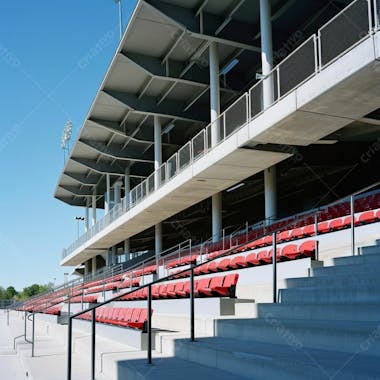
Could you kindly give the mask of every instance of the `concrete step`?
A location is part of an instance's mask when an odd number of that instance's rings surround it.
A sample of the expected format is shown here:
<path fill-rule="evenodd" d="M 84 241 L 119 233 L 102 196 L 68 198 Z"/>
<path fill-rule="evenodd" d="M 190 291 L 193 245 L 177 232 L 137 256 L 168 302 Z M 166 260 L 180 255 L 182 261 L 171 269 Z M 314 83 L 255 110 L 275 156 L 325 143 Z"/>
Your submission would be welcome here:
<path fill-rule="evenodd" d="M 217 337 L 198 339 L 195 343 L 184 340 L 167 341 L 167 346 L 171 346 L 172 351 L 177 357 L 203 365 L 230 372 L 236 376 L 246 376 L 250 373 L 249 378 L 254 380 L 281 379 L 285 380 L 324 379 L 332 378 L 341 380 L 356 379 L 373 379 L 377 373 L 378 359 L 362 353 L 355 355 L 329 351 L 292 347 L 288 345 L 275 345 L 253 341 Z"/>
<path fill-rule="evenodd" d="M 330 320 L 334 320 L 338 321 L 342 320 L 357 321 L 380 321 L 380 303 L 372 304 L 361 304 L 359 308 L 357 304 L 287 304 L 281 303 L 279 304 L 257 304 L 256 307 L 255 314 L 251 314 L 251 317 L 267 318 L 269 316 L 275 316 L 279 319 L 289 319 Z"/>
<path fill-rule="evenodd" d="M 327 276 L 346 275 L 353 275 L 357 276 L 362 275 L 373 275 L 379 272 L 377 266 L 370 263 L 366 263 L 358 265 L 356 264 L 331 266 L 319 268 L 315 268 L 311 269 L 311 277 L 323 276 Z"/>
<path fill-rule="evenodd" d="M 361 350 L 365 350 L 368 355 L 380 356 L 380 340 L 376 339 L 369 340 L 370 335 L 379 330 L 379 322 L 315 320 L 311 321 L 308 319 L 281 319 L 276 316 L 268 315 L 264 318 L 232 320 L 218 320 L 216 326 L 216 332 L 218 337 L 238 339 L 256 342 L 261 342 L 273 344 L 286 344 L 292 347 L 306 347 L 316 349 L 323 349 L 342 352 L 356 353 Z"/>
<path fill-rule="evenodd" d="M 371 274 L 354 276 L 350 275 L 337 275 L 333 277 L 329 276 L 324 276 L 304 278 L 291 278 L 286 281 L 286 288 L 307 288 L 311 287 L 324 289 L 325 288 L 332 288 L 336 289 L 338 288 L 343 290 L 359 287 L 363 287 L 367 286 L 369 288 L 373 287 L 378 289 L 380 286 L 380 278 L 376 273 L 371 272 Z"/>
<path fill-rule="evenodd" d="M 332 266 L 333 265 L 337 266 L 344 265 L 356 265 L 376 263 L 380 263 L 380 247 L 376 247 L 379 249 L 379 254 L 365 254 L 357 256 L 352 256 L 340 257 L 331 259 Z"/>
<path fill-rule="evenodd" d="M 375 303 L 380 303 L 380 293 L 377 288 L 373 288 L 366 286 L 361 286 L 359 285 L 354 287 L 350 287 L 344 290 L 342 287 L 338 288 L 330 287 L 323 288 L 317 287 L 281 289 L 279 292 L 279 298 L 281 303 L 288 304 L 350 304 L 354 303 L 361 307 L 362 304 Z"/>
<path fill-rule="evenodd" d="M 373 255 L 378 254 L 380 255 L 380 249 L 379 245 L 374 245 L 370 246 L 362 247 L 361 246 L 360 251 L 362 255 L 375 254 Z"/>

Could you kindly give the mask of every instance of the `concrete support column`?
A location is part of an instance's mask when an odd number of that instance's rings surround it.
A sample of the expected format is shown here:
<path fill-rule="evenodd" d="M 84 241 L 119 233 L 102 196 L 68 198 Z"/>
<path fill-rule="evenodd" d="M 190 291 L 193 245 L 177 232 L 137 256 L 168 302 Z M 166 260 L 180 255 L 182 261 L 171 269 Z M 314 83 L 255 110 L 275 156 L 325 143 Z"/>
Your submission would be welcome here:
<path fill-rule="evenodd" d="M 271 11 L 271 7 L 270 0 L 260 0 L 260 16 L 261 38 L 261 44 L 262 74 L 265 76 L 269 74 L 273 67 L 273 49 L 272 34 Z M 275 219 L 277 216 L 277 200 L 276 167 L 274 166 L 264 170 L 265 205 L 265 218 Z M 264 108 L 270 107 L 274 100 L 274 79 L 272 75 L 264 80 L 263 85 L 263 104 Z M 272 221 L 268 221 L 269 224 Z"/>
<path fill-rule="evenodd" d="M 220 112 L 220 74 L 218 46 L 216 42 L 211 42 L 209 49 L 209 60 L 210 82 L 210 119 L 212 124 L 211 129 L 211 142 L 212 146 L 217 145 L 221 138 L 221 133 L 220 129 L 221 125 L 218 119 Z M 221 239 L 222 221 L 222 193 L 218 193 L 212 196 L 212 237 L 214 243 Z"/>
<path fill-rule="evenodd" d="M 159 223 L 155 225 L 155 251 L 157 257 L 162 251 L 162 223 Z"/>
<path fill-rule="evenodd" d="M 125 204 L 128 210 L 130 203 L 130 192 L 131 188 L 130 181 L 130 168 L 127 168 L 125 171 L 124 183 L 125 189 Z"/>
<path fill-rule="evenodd" d="M 273 50 L 272 35 L 271 12 L 271 7 L 270 0 L 260 0 L 260 17 L 261 39 L 261 51 L 262 69 L 262 73 L 264 76 L 268 75 L 271 71 L 273 67 Z M 263 103 L 264 109 L 268 107 L 273 103 L 274 99 L 274 85 L 273 76 L 271 76 L 263 81 Z"/>
<path fill-rule="evenodd" d="M 89 229 L 89 200 L 88 198 L 86 202 L 85 213 L 85 231 L 86 233 Z"/>
<path fill-rule="evenodd" d="M 84 265 L 84 275 L 87 276 L 91 273 L 91 261 L 89 260 L 85 262 Z"/>
<path fill-rule="evenodd" d="M 123 185 L 121 181 L 117 181 L 114 185 L 114 203 L 115 205 L 120 203 L 121 201 L 121 189 L 122 185 Z"/>
<path fill-rule="evenodd" d="M 155 115 L 154 118 L 154 170 L 158 170 L 162 163 L 162 127 L 160 117 Z M 163 224 L 159 223 L 155 225 L 155 253 L 157 257 L 162 251 L 162 225 Z M 157 190 L 159 183 L 159 176 L 156 172 L 155 179 L 155 187 Z"/>
<path fill-rule="evenodd" d="M 110 176 L 109 174 L 106 174 L 106 185 L 105 202 L 105 214 L 107 214 L 110 210 L 110 203 L 111 199 L 110 197 L 111 193 Z"/>
<path fill-rule="evenodd" d="M 96 256 L 92 258 L 92 273 L 95 273 L 96 272 L 98 268 L 97 267 L 97 258 Z"/>
<path fill-rule="evenodd" d="M 96 223 L 97 215 L 96 217 L 97 212 L 96 195 L 95 189 L 92 196 L 92 221 L 91 225 L 94 226 Z"/>
<path fill-rule="evenodd" d="M 269 168 L 264 170 L 264 180 L 265 202 L 265 218 L 271 218 L 271 220 L 266 223 L 270 224 L 273 223 L 273 219 L 277 217 L 277 189 L 276 172 L 276 168 L 277 167 L 273 166 Z"/>
<path fill-rule="evenodd" d="M 126 260 L 130 260 L 131 259 L 130 246 L 130 240 L 129 238 L 125 240 L 124 241 L 124 250 L 125 258 Z"/>
<path fill-rule="evenodd" d="M 210 100 L 211 122 L 213 123 L 211 127 L 211 145 L 214 146 L 220 141 L 220 123 L 216 121 L 220 114 L 220 79 L 219 56 L 217 43 L 211 42 L 209 49 L 209 63 L 210 85 Z"/>

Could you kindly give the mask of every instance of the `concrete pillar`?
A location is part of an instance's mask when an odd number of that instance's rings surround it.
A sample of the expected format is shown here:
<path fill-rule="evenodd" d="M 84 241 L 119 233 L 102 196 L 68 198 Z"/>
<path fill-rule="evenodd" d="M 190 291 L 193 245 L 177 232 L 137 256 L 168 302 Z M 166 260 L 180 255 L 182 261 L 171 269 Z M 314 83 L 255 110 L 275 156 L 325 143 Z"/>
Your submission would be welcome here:
<path fill-rule="evenodd" d="M 274 219 L 277 217 L 277 191 L 276 172 L 276 168 L 277 167 L 273 166 L 264 170 L 264 179 L 265 201 L 265 218 L 269 218 Z M 273 223 L 273 220 L 266 222 L 269 224 Z"/>
<path fill-rule="evenodd" d="M 211 130 L 211 143 L 213 147 L 221 140 L 220 130 L 220 123 L 218 120 L 220 113 L 220 77 L 219 56 L 217 43 L 213 42 L 210 44 L 209 53 L 210 87 L 210 119 L 212 123 Z M 212 196 L 212 237 L 214 243 L 221 239 L 222 221 L 222 193 L 218 193 Z"/>
<path fill-rule="evenodd" d="M 113 188 L 114 186 L 114 205 L 119 204 L 121 201 L 121 193 L 122 181 L 118 181 L 114 184 Z"/>
<path fill-rule="evenodd" d="M 91 273 L 91 262 L 92 261 L 88 260 L 84 263 L 84 275 L 87 276 Z"/>
<path fill-rule="evenodd" d="M 125 258 L 126 260 L 130 260 L 131 259 L 130 246 L 130 240 L 129 238 L 125 240 L 124 241 L 124 252 Z"/>
<path fill-rule="evenodd" d="M 270 0 L 260 0 L 260 17 L 261 39 L 261 45 L 262 73 L 264 76 L 269 74 L 273 67 L 273 47 L 272 36 L 271 13 L 271 7 Z M 276 218 L 277 214 L 276 168 L 274 165 L 264 171 L 265 206 L 265 218 Z M 270 107 L 274 100 L 274 80 L 273 76 L 271 76 L 263 81 L 263 104 L 264 108 Z"/>
<path fill-rule="evenodd" d="M 130 181 L 130 168 L 128 167 L 125 171 L 124 183 L 125 189 L 125 203 L 128 210 L 130 203 L 130 192 L 131 188 Z"/>
<path fill-rule="evenodd" d="M 96 193 L 95 188 L 92 197 L 92 221 L 91 225 L 94 226 L 96 223 L 97 215 L 96 217 L 97 212 L 96 197 Z"/>
<path fill-rule="evenodd" d="M 270 0 L 260 0 L 260 17 L 261 39 L 261 49 L 262 69 L 262 73 L 264 76 L 269 74 L 273 67 L 273 49 L 272 36 L 271 13 L 271 7 Z M 273 76 L 272 76 L 264 80 L 263 85 L 263 104 L 264 108 L 269 107 L 273 103 L 274 99 L 274 87 Z"/>
<path fill-rule="evenodd" d="M 88 198 L 86 202 L 85 213 L 85 231 L 86 233 L 89 229 L 89 200 Z"/>
<path fill-rule="evenodd" d="M 154 170 L 158 170 L 162 163 L 162 127 L 160 117 L 155 115 L 154 118 Z M 155 252 L 158 256 L 162 251 L 162 227 L 161 223 L 155 224 Z M 158 188 L 159 182 L 159 176 L 157 172 L 155 178 L 155 188 Z"/>
<path fill-rule="evenodd" d="M 111 197 L 110 199 L 111 192 L 110 179 L 110 175 L 108 174 L 106 174 L 106 185 L 105 202 L 105 214 L 107 214 L 110 210 L 110 205 Z"/>
<path fill-rule="evenodd" d="M 97 267 L 97 258 L 96 256 L 92 258 L 92 273 L 95 273 L 96 272 L 98 268 Z"/>
<path fill-rule="evenodd" d="M 159 223 L 155 225 L 155 251 L 157 257 L 162 251 L 162 223 Z"/>
<path fill-rule="evenodd" d="M 210 99 L 211 119 L 211 123 L 217 120 L 220 114 L 220 79 L 219 56 L 217 44 L 218 43 L 212 42 L 209 48 L 209 61 L 210 83 Z M 215 122 L 211 128 L 211 143 L 214 147 L 220 140 L 220 122 Z"/>

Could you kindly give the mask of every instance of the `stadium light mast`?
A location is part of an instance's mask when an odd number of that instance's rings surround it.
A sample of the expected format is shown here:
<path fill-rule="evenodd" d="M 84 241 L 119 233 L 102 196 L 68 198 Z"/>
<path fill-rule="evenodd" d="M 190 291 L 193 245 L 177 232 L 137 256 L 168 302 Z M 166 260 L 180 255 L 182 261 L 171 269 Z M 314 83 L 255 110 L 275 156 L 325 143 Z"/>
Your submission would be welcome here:
<path fill-rule="evenodd" d="M 63 131 L 61 142 L 61 148 L 63 149 L 64 155 L 64 165 L 66 161 L 66 152 L 68 155 L 69 151 L 69 142 L 72 136 L 73 123 L 69 120 L 66 124 Z"/>
<path fill-rule="evenodd" d="M 114 0 L 116 4 L 117 3 L 119 7 L 119 20 L 120 36 L 120 40 L 121 40 L 123 32 L 122 15 L 122 0 Z"/>

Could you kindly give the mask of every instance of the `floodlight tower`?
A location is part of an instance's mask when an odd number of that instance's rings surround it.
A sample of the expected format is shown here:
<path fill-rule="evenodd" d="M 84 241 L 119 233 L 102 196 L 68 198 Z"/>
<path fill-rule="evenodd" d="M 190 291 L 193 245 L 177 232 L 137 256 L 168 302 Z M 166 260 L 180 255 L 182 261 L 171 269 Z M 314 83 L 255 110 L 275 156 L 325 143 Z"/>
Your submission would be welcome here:
<path fill-rule="evenodd" d="M 72 136 L 73 123 L 69 120 L 66 124 L 63 131 L 61 142 L 61 148 L 63 149 L 64 155 L 64 164 L 66 161 L 66 152 L 69 153 L 69 146 L 68 144 Z"/>
<path fill-rule="evenodd" d="M 122 1 L 120 0 L 114 0 L 116 4 L 117 3 L 119 7 L 119 22 L 120 36 L 120 40 L 121 40 L 123 32 L 122 17 Z"/>

